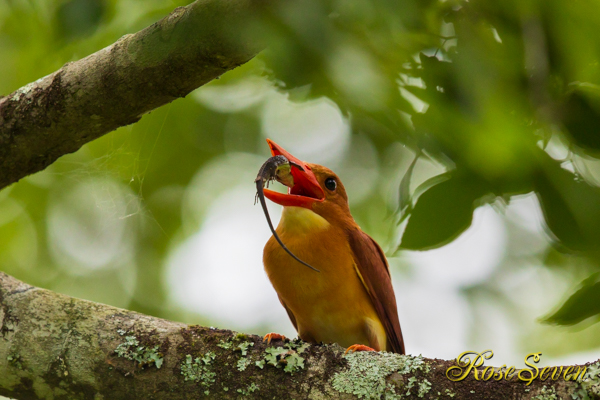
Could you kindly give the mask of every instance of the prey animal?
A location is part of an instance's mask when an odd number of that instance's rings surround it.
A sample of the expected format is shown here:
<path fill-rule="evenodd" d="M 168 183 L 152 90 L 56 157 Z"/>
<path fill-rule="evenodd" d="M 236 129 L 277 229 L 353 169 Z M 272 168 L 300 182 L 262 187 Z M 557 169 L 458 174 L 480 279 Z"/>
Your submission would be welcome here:
<path fill-rule="evenodd" d="M 282 242 L 273 226 L 266 204 L 263 191 L 265 184 L 268 188 L 270 182 L 276 180 L 287 186 L 294 186 L 293 177 L 291 173 L 291 165 L 303 170 L 302 166 L 289 161 L 284 155 L 277 155 L 268 159 L 261 167 L 255 181 L 257 193 L 255 199 L 255 205 L 258 198 L 260 202 L 264 213 L 273 236 L 284 250 L 295 260 L 319 273 L 319 270 L 301 260 L 290 251 Z"/>

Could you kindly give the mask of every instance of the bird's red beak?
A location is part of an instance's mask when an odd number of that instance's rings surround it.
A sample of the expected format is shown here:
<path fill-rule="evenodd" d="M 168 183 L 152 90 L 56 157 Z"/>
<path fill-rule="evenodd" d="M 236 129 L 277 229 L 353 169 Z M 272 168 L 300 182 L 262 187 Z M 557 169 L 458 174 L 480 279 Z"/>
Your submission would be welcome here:
<path fill-rule="evenodd" d="M 283 155 L 291 162 L 291 173 L 294 179 L 294 185 L 288 188 L 288 194 L 276 192 L 265 188 L 264 193 L 265 197 L 274 202 L 283 206 L 293 206 L 311 209 L 314 202 L 320 202 L 324 200 L 325 195 L 309 165 L 293 156 L 280 146 L 268 138 L 267 141 L 271 150 L 272 156 Z M 299 165 L 305 170 L 303 171 L 293 164 Z"/>

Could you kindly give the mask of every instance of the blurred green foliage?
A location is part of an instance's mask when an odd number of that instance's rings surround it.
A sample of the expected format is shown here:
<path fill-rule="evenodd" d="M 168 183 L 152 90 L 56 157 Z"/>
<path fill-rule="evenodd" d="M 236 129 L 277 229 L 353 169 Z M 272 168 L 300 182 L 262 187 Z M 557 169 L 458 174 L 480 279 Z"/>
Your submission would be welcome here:
<path fill-rule="evenodd" d="M 373 178 L 379 190 L 369 189 L 351 209 L 360 226 L 393 251 L 433 249 L 451 242 L 471 225 L 474 210 L 489 203 L 502 212 L 515 196 L 536 193 L 546 224 L 549 243 L 537 256 L 546 266 L 573 281 L 596 273 L 600 264 L 600 47 L 596 32 L 600 22 L 600 3 L 593 1 L 462 1 L 376 0 L 367 2 L 307 0 L 278 2 L 261 25 L 270 46 L 258 58 L 211 83 L 212 88 L 225 88 L 266 76 L 293 101 L 303 103 L 325 96 L 339 106 L 355 142 L 374 147 L 380 173 Z M 229 151 L 268 155 L 263 140 L 263 110 L 254 104 L 218 111 L 193 95 L 148 114 L 136 125 L 122 128 L 57 161 L 51 167 L 0 192 L 0 264 L 5 271 L 32 284 L 168 318 L 204 323 L 211 322 L 166 303 L 163 266 L 170 252 L 199 228 L 213 193 L 204 194 L 195 219 L 186 212 L 186 192 L 198 172 Z M 0 92 L 5 94 L 116 41 L 121 35 L 141 29 L 186 2 L 167 0 L 50 0 L 46 1 L 0 0 Z M 598 314 L 599 286 L 588 279 L 548 321 L 570 325 Z M 393 202 L 385 191 L 401 165 L 409 165 L 413 159 L 439 166 L 443 173 L 422 182 L 414 180 L 415 162 L 395 182 Z M 467 290 L 466 296 L 497 296 L 486 283 Z M 508 271 L 519 267 L 519 256 L 509 252 L 502 266 Z M 344 165 L 356 164 L 363 151 L 346 154 Z M 600 342 L 590 339 L 572 351 L 598 346 Z M 60 237 L 76 237 L 82 240 L 64 244 Z"/>
<path fill-rule="evenodd" d="M 600 43 L 594 33 L 600 16 L 595 10 L 596 2 L 531 1 L 527 2 L 450 1 L 399 2 L 381 1 L 363 3 L 344 1 L 316 2 L 304 13 L 287 5 L 273 25 L 273 35 L 279 38 L 278 44 L 267 51 L 275 76 L 288 88 L 310 85 L 309 96 L 327 96 L 333 99 L 350 118 L 353 132 L 365 132 L 381 149 L 397 140 L 445 166 L 450 171 L 425 183 L 404 212 L 410 214 L 399 249 L 423 250 L 442 246 L 457 237 L 470 226 L 474 208 L 500 200 L 507 205 L 512 196 L 535 192 L 539 200 L 553 244 L 562 252 L 584 258 L 596 269 L 600 260 L 600 189 L 585 165 L 594 163 L 600 157 L 599 134 Z M 597 308 L 597 285 L 573 296 L 564 307 Z M 547 149 L 551 140 L 553 145 L 564 149 L 564 156 L 556 157 Z M 560 324 L 565 318 L 549 318 Z"/>
<path fill-rule="evenodd" d="M 596 189 L 586 182 L 579 171 L 568 171 L 573 158 L 598 156 L 594 95 L 599 75 L 589 66 L 598 62 L 597 51 L 591 24 L 578 25 L 575 16 L 590 20 L 583 5 L 562 6 L 546 2 L 505 2 L 495 5 L 485 2 L 421 2 L 413 4 L 414 12 L 407 13 L 395 2 L 378 2 L 360 5 L 344 1 L 332 3 L 328 11 L 306 16 L 290 34 L 288 25 L 276 27 L 278 36 L 288 38 L 275 53 L 274 73 L 288 88 L 309 84 L 315 96 L 326 95 L 334 99 L 351 118 L 354 131 L 364 131 L 383 147 L 395 139 L 424 152 L 461 176 L 435 185 L 423 194 L 423 207 L 436 214 L 427 221 L 413 217 L 404 236 L 410 249 L 444 245 L 469 225 L 471 219 L 464 215 L 461 222 L 452 220 L 436 238 L 423 236 L 419 231 L 431 231 L 448 212 L 437 207 L 464 210 L 488 194 L 509 200 L 510 196 L 537 191 L 554 237 L 568 249 L 589 251 L 593 256 L 597 248 L 593 226 L 597 226 L 599 198 Z M 552 159 L 543 150 L 554 135 L 569 152 L 565 159 Z M 555 30 L 569 30 L 579 47 L 585 41 L 586 55 L 577 54 L 575 43 L 567 42 Z M 574 57 L 586 59 L 567 68 L 562 65 Z M 336 67 L 338 52 L 347 63 Z M 285 48 L 292 57 L 278 57 Z M 326 40 L 315 40 L 316 30 Z M 337 82 L 340 73 L 346 73 L 345 80 Z M 588 87 L 585 97 L 578 91 Z"/>

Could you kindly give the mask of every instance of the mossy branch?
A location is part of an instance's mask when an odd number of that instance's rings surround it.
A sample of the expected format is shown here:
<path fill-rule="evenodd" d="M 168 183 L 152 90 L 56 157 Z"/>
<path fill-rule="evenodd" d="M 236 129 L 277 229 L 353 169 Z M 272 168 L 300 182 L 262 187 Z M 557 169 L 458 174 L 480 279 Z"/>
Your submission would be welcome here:
<path fill-rule="evenodd" d="M 183 96 L 228 71 L 248 61 L 264 48 L 256 28 L 256 20 L 267 0 L 198 0 L 190 5 L 178 8 L 162 20 L 134 34 L 125 35 L 112 45 L 78 61 L 65 64 L 61 69 L 23 87 L 0 99 L 0 189 L 32 173 L 42 170 L 62 155 L 76 151 L 84 144 L 117 128 L 138 121 L 143 114 Z"/>
<path fill-rule="evenodd" d="M 344 350 L 336 345 L 309 345 L 300 341 L 264 345 L 260 336 L 235 333 L 227 330 L 190 326 L 66 296 L 30 286 L 0 272 L 0 395 L 16 399 L 196 399 L 200 398 L 221 399 L 354 399 L 358 398 L 375 399 L 500 399 L 517 398 L 522 399 L 593 398 L 598 391 L 598 368 L 590 365 L 587 379 L 581 382 L 559 380 L 535 381 L 529 386 L 517 380 L 505 381 L 477 381 L 471 377 L 459 382 L 452 382 L 446 376 L 446 370 L 455 362 L 385 353 L 358 353 L 344 357 Z"/>

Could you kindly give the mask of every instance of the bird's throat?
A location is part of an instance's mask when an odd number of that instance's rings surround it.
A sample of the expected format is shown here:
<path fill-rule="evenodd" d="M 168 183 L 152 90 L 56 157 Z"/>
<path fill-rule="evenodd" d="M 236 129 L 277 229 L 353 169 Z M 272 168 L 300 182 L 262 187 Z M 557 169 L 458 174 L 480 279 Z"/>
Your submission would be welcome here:
<path fill-rule="evenodd" d="M 330 226 L 329 222 L 325 219 L 311 210 L 301 207 L 287 206 L 283 208 L 282 216 L 277 229 L 278 231 L 282 231 L 293 234 L 305 234 L 326 229 Z"/>

